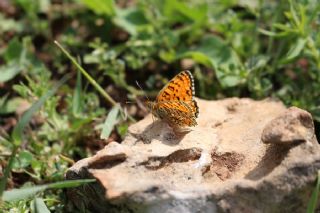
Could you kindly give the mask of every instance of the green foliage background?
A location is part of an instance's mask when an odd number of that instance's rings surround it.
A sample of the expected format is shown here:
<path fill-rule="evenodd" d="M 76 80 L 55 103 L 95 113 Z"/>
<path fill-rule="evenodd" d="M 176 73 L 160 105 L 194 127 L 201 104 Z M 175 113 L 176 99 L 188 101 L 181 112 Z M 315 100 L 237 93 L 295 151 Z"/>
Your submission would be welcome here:
<path fill-rule="evenodd" d="M 196 0 L 142 0 L 138 1 L 86 0 L 51 1 L 47 0 L 12 0 L 0 8 L 0 112 L 0 155 L 2 169 L 8 165 L 9 155 L 14 157 L 6 188 L 18 188 L 63 180 L 63 175 L 72 162 L 92 154 L 110 140 L 120 140 L 125 135 L 127 127 L 132 121 L 125 119 L 125 107 L 137 110 L 128 110 L 130 117 L 140 119 L 145 113 L 138 105 L 127 106 L 126 102 L 143 96 L 143 92 L 136 86 L 135 81 L 140 82 L 148 96 L 154 96 L 167 81 L 181 70 L 190 69 L 194 75 L 196 83 L 196 93 L 198 97 L 212 100 L 235 96 L 259 99 L 270 97 L 279 99 L 289 106 L 293 105 L 310 111 L 316 122 L 320 122 L 320 4 L 315 0 L 286 1 Z M 74 56 L 97 84 L 121 106 L 113 104 L 80 74 L 63 52 L 54 44 L 54 40 L 58 41 Z M 38 194 L 50 210 L 59 212 L 69 208 L 63 194 L 58 190 Z M 19 121 L 23 112 L 42 97 L 48 97 L 40 109 L 18 133 L 14 131 L 15 124 Z M 12 208 L 14 212 L 29 211 L 39 200 L 24 199 L 14 202 L 3 203 L 6 209 Z M 61 86 L 55 95 L 48 93 L 61 78 L 67 74 L 73 76 Z M 15 144 L 16 138 L 22 143 Z"/>

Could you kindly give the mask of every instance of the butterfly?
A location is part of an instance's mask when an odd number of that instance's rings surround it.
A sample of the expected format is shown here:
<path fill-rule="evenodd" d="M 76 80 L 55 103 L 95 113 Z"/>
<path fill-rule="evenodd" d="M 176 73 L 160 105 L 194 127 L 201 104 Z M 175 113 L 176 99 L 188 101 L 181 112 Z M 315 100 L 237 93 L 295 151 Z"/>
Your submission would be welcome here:
<path fill-rule="evenodd" d="M 147 105 L 151 111 L 154 116 L 163 120 L 168 123 L 172 127 L 188 127 L 197 125 L 196 119 L 199 113 L 199 108 L 196 101 L 194 99 L 195 92 L 194 85 L 194 80 L 192 75 L 190 71 L 182 71 L 169 81 L 159 93 L 154 102 L 147 101 Z"/>

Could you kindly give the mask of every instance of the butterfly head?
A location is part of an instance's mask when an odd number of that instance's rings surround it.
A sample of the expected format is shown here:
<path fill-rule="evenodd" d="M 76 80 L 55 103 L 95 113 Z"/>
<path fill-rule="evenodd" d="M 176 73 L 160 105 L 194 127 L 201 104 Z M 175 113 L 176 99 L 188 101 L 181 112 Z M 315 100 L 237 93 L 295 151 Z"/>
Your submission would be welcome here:
<path fill-rule="evenodd" d="M 145 102 L 147 107 L 154 116 L 159 117 L 157 112 L 156 103 L 157 102 L 150 101 L 148 100 Z"/>
<path fill-rule="evenodd" d="M 156 103 L 152 101 L 147 100 L 145 103 L 147 107 L 150 111 L 153 111 L 154 108 Z"/>

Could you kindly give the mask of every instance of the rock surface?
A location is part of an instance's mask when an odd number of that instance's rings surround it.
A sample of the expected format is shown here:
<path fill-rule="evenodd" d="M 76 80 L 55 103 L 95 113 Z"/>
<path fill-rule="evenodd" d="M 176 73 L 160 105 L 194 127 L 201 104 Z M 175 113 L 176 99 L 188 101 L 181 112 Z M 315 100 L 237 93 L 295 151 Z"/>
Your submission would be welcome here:
<path fill-rule="evenodd" d="M 78 209 L 83 206 L 95 212 L 305 212 L 308 201 L 315 183 L 317 172 L 320 168 L 320 147 L 315 137 L 313 122 L 309 113 L 294 107 L 286 109 L 282 103 L 270 100 L 256 101 L 245 99 L 232 98 L 219 101 L 198 100 L 200 111 L 198 125 L 185 134 L 176 135 L 167 124 L 159 120 L 153 121 L 151 115 L 130 127 L 128 135 L 121 143 L 112 142 L 94 156 L 79 161 L 69 169 L 66 175 L 66 179 L 96 178 L 97 183 L 67 190 L 68 196 Z"/>
<path fill-rule="evenodd" d="M 287 111 L 271 121 L 267 125 L 264 129 L 262 134 L 262 138 L 261 138 L 264 143 L 274 143 L 291 144 L 295 143 L 311 141 L 314 136 L 314 127 L 311 114 L 307 112 L 296 107 L 290 107 Z"/>

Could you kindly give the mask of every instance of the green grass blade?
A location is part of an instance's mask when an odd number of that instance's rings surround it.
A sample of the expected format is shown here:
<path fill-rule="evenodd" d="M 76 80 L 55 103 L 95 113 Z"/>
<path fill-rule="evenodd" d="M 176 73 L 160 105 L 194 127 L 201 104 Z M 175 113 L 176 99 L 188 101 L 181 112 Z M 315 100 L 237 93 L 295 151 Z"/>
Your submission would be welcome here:
<path fill-rule="evenodd" d="M 9 159 L 8 164 L 5 168 L 3 174 L 2 178 L 1 176 L 0 185 L 0 196 L 1 198 L 6 187 L 7 180 L 9 176 L 11 169 L 13 166 L 14 161 L 18 148 L 19 147 L 15 147 L 11 154 Z"/>
<path fill-rule="evenodd" d="M 54 41 L 54 42 L 60 49 L 71 61 L 85 77 L 95 88 L 112 106 L 116 106 L 117 104 L 117 102 L 107 93 L 104 90 L 88 73 L 76 60 L 73 56 L 71 56 L 67 50 L 57 41 Z M 131 121 L 135 121 L 135 119 L 128 115 L 128 117 Z M 122 111 L 123 111 L 122 107 L 121 110 Z"/>
<path fill-rule="evenodd" d="M 78 71 L 77 76 L 76 86 L 74 90 L 73 101 L 72 107 L 73 113 L 76 116 L 80 114 L 81 112 L 82 104 L 82 82 L 81 75 L 80 71 Z"/>
<path fill-rule="evenodd" d="M 107 117 L 103 125 L 102 131 L 100 137 L 102 139 L 107 139 L 110 135 L 113 129 L 115 124 L 116 124 L 120 108 L 119 104 L 118 106 L 117 104 L 116 106 L 112 108 Z"/>
<path fill-rule="evenodd" d="M 86 70 L 84 70 L 80 64 L 76 61 L 74 57 L 73 57 L 61 46 L 59 42 L 55 41 L 55 43 L 61 50 L 71 61 L 81 72 L 87 79 L 98 91 L 112 106 L 115 106 L 117 103 L 113 100 L 111 96 L 105 92 L 103 88 L 89 75 Z"/>
<path fill-rule="evenodd" d="M 56 189 L 63 188 L 67 188 L 76 187 L 84 184 L 87 183 L 95 182 L 97 180 L 93 179 L 80 179 L 78 180 L 67 180 L 54 183 L 51 184 L 50 183 L 48 188 Z"/>
<path fill-rule="evenodd" d="M 320 188 L 320 170 L 318 170 L 318 175 L 316 185 L 311 196 L 311 198 L 308 204 L 307 213 L 314 213 L 316 209 L 318 201 L 319 194 Z"/>
<path fill-rule="evenodd" d="M 32 212 L 37 213 L 50 213 L 50 211 L 47 207 L 42 198 L 36 198 L 31 202 L 31 206 Z"/>
<path fill-rule="evenodd" d="M 2 196 L 3 201 L 14 201 L 28 198 L 35 195 L 35 194 L 44 190 L 47 189 L 48 185 L 43 185 L 39 186 L 35 186 L 26 188 L 17 189 L 13 189 L 9 191 L 5 191 L 3 194 L 3 198 Z"/>
<path fill-rule="evenodd" d="M 30 121 L 34 113 L 38 111 L 49 97 L 51 97 L 59 88 L 61 86 L 69 79 L 70 75 L 66 75 L 50 90 L 38 100 L 24 113 L 22 117 L 18 122 L 18 124 L 14 127 L 12 135 L 12 139 L 15 145 L 17 146 L 21 144 L 22 139 L 23 135 L 23 131 L 26 126 Z"/>
<path fill-rule="evenodd" d="M 26 199 L 35 195 L 38 193 L 43 191 L 47 189 L 52 189 L 65 188 L 76 187 L 86 183 L 94 182 L 96 180 L 94 179 L 85 179 L 81 180 L 68 180 L 45 185 L 35 186 L 25 188 L 15 189 L 9 191 L 5 191 L 2 197 L 3 201 L 15 201 L 19 200 Z"/>

